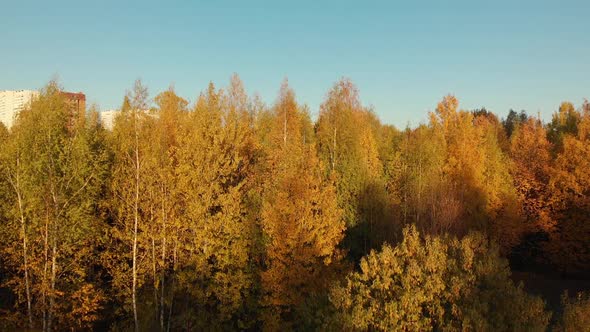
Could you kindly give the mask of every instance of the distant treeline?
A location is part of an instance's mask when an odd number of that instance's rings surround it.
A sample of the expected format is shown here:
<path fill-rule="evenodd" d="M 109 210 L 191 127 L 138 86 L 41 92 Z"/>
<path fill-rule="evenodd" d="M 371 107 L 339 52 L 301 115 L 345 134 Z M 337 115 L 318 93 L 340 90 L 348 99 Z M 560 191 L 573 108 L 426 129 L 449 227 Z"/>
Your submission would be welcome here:
<path fill-rule="evenodd" d="M 425 124 L 401 130 L 381 123 L 373 111 L 362 104 L 355 85 L 342 78 L 328 92 L 315 122 L 285 80 L 272 107 L 248 96 L 239 77 L 233 76 L 228 87 L 220 90 L 211 83 L 193 105 L 170 89 L 150 98 L 147 88 L 138 80 L 125 97 L 112 131 L 102 127 L 96 110 L 77 116 L 53 81 L 18 116 L 12 129 L 0 128 L 0 330 L 126 330 L 147 331 L 259 330 L 274 331 L 297 330 L 473 330 L 477 331 L 565 329 L 578 330 L 589 327 L 590 299 L 585 295 L 564 299 L 563 312 L 552 316 L 542 299 L 528 294 L 511 281 L 508 260 L 521 267 L 538 267 L 567 275 L 583 275 L 590 270 L 590 103 L 577 107 L 565 101 L 548 124 L 529 114 L 512 111 L 502 120 L 488 110 L 460 110 L 457 98 L 445 95 Z"/>

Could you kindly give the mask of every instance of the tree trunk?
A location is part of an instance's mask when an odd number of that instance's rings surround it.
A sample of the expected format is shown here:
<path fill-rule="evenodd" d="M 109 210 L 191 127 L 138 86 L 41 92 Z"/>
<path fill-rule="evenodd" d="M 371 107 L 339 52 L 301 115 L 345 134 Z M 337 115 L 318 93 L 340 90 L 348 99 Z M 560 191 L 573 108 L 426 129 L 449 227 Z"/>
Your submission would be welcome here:
<path fill-rule="evenodd" d="M 54 314 L 55 298 L 55 290 L 57 266 L 57 240 L 58 222 L 60 211 L 58 204 L 58 199 L 52 182 L 51 190 L 53 202 L 53 206 L 55 215 L 53 222 L 51 235 L 52 234 L 51 244 L 52 248 L 51 259 L 51 281 L 49 301 L 49 306 L 47 324 L 47 331 L 51 332 L 52 326 L 52 322 Z"/>
<path fill-rule="evenodd" d="M 337 129 L 338 128 L 334 127 L 333 133 L 333 137 L 332 156 L 332 168 L 333 172 L 335 170 L 336 158 L 336 139 Z"/>
<path fill-rule="evenodd" d="M 32 300 L 31 298 L 29 277 L 28 270 L 28 256 L 26 227 L 21 193 L 20 190 L 20 178 L 18 174 L 19 161 L 17 157 L 17 169 L 16 182 L 14 185 L 14 189 L 17 195 L 18 205 L 20 217 L 21 230 L 23 250 L 24 280 L 25 278 L 25 289 L 27 305 L 27 315 L 28 319 L 29 329 L 33 330 L 33 325 L 31 304 Z"/>
<path fill-rule="evenodd" d="M 138 332 L 139 330 L 137 311 L 136 295 L 137 277 L 137 240 L 139 216 L 139 177 L 140 164 L 139 163 L 139 141 L 137 123 L 137 111 L 135 111 L 135 117 L 134 122 L 135 128 L 135 188 L 134 211 L 134 226 L 133 233 L 132 266 L 132 302 L 134 318 L 134 323 L 135 331 Z"/>
<path fill-rule="evenodd" d="M 284 146 L 286 146 L 287 140 L 287 110 L 285 110 L 284 115 L 284 121 L 283 136 Z"/>
<path fill-rule="evenodd" d="M 170 296 L 170 301 L 168 317 L 167 328 L 167 332 L 169 332 L 170 331 L 173 311 L 174 289 L 174 285 L 176 272 L 177 260 L 177 242 L 175 241 L 173 250 L 172 269 L 173 273 L 172 274 L 170 290 L 171 298 Z"/>
<path fill-rule="evenodd" d="M 23 256 L 24 270 L 25 288 L 27 303 L 27 312 L 29 327 L 29 329 L 33 330 L 33 325 L 31 304 L 32 300 L 31 299 L 30 287 L 28 271 L 27 246 L 27 239 L 25 223 L 24 217 L 22 213 L 22 205 L 21 200 L 19 194 L 19 209 L 21 209 L 21 229 L 23 240 Z"/>
<path fill-rule="evenodd" d="M 42 330 L 47 332 L 47 316 L 48 318 L 47 311 L 47 277 L 48 261 L 49 249 L 48 236 L 49 218 L 50 217 L 46 216 L 45 230 L 44 239 L 44 263 L 42 283 L 42 296 L 43 318 L 43 326 Z"/>
<path fill-rule="evenodd" d="M 153 234 L 152 237 L 152 270 L 153 286 L 154 308 L 154 320 L 157 320 L 158 318 L 159 311 L 158 306 L 159 303 L 158 298 L 158 289 L 159 283 L 157 279 L 158 274 L 157 271 L 156 250 L 155 237 L 154 239 L 155 234 Z M 152 221 L 152 225 L 155 222 L 153 218 L 152 218 L 151 223 Z"/>
<path fill-rule="evenodd" d="M 160 324 L 160 330 L 164 331 L 164 304 L 165 289 L 164 291 L 165 283 L 166 261 L 166 228 L 167 218 L 165 206 L 166 190 L 164 187 L 162 190 L 162 219 L 163 223 L 162 228 L 162 257 L 161 255 L 162 264 L 160 282 L 161 291 L 160 300 L 160 318 L 159 316 Z"/>
<path fill-rule="evenodd" d="M 56 274 L 57 264 L 56 260 L 57 252 L 57 242 L 54 235 L 52 247 L 52 253 L 51 276 L 51 291 L 49 299 L 49 310 L 47 326 L 47 331 L 50 332 L 52 327 L 52 323 L 54 307 L 55 303 L 55 294 Z"/>

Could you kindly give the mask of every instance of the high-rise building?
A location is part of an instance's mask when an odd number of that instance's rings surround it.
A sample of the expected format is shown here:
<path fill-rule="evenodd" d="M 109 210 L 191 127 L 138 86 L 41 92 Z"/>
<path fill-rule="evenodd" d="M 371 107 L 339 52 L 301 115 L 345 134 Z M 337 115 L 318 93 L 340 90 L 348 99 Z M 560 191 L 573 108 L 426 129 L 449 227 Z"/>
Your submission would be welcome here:
<path fill-rule="evenodd" d="M 116 110 L 107 110 L 99 113 L 100 120 L 102 124 L 102 126 L 106 129 L 111 130 L 113 129 L 115 117 L 120 114 L 120 111 Z"/>
<path fill-rule="evenodd" d="M 0 121 L 8 128 L 12 127 L 18 113 L 35 97 L 39 95 L 39 91 L 25 90 L 18 90 L 14 91 L 0 91 Z"/>
<path fill-rule="evenodd" d="M 62 91 L 61 93 L 63 97 L 64 97 L 66 101 L 72 108 L 72 112 L 75 112 L 77 116 L 78 115 L 84 114 L 86 109 L 86 97 L 84 93 L 80 92 L 77 93 L 69 92 Z"/>
<path fill-rule="evenodd" d="M 61 94 L 64 98 L 69 108 L 70 116 L 68 124 L 68 128 L 73 128 L 74 124 L 78 121 L 83 121 L 86 115 L 86 97 L 84 93 L 80 92 L 76 93 L 68 92 L 61 92 Z"/>
<path fill-rule="evenodd" d="M 105 129 L 109 130 L 113 130 L 115 122 L 116 117 L 122 114 L 122 110 L 107 110 L 99 112 L 99 118 L 102 125 Z M 160 114 L 149 109 L 139 111 L 139 113 L 149 117 L 158 118 Z"/>

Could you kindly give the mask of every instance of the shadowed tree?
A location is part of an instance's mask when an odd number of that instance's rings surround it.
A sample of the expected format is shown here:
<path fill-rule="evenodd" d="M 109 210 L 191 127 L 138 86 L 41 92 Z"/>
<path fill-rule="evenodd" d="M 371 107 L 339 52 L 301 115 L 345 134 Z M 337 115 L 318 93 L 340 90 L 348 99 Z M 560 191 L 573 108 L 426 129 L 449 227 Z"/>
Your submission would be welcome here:
<path fill-rule="evenodd" d="M 580 129 L 576 134 L 565 134 L 562 138 L 562 149 L 555 160 L 555 164 L 551 174 L 550 189 L 554 196 L 553 210 L 558 221 L 555 230 L 551 236 L 550 250 L 554 261 L 565 272 L 579 272 L 588 270 L 590 259 L 590 249 L 588 245 L 590 233 L 590 172 L 590 135 L 587 134 L 590 127 L 590 108 L 586 102 L 583 107 L 583 113 L 578 116 L 576 127 Z"/>
<path fill-rule="evenodd" d="M 502 120 L 502 124 L 504 127 L 507 137 L 510 139 L 517 125 L 527 122 L 528 118 L 529 118 L 525 110 L 522 110 L 518 113 L 511 108 L 506 118 Z"/>
<path fill-rule="evenodd" d="M 377 230 L 379 226 L 387 228 L 392 221 L 383 166 L 385 154 L 380 137 L 382 126 L 372 112 L 361 105 L 356 87 L 349 79 L 340 79 L 330 90 L 321 106 L 316 128 L 319 155 L 326 168 L 327 177 L 334 176 L 336 184 L 339 205 L 343 210 L 347 228 L 345 245 L 350 251 L 350 255 L 355 261 L 371 248 L 380 244 L 388 236 Z"/>
<path fill-rule="evenodd" d="M 580 113 L 576 111 L 573 104 L 569 102 L 562 102 L 557 113 L 553 113 L 552 120 L 547 127 L 548 132 L 547 136 L 549 140 L 553 145 L 554 149 L 554 154 L 561 152 L 563 148 L 563 140 L 566 135 L 576 135 L 578 130 L 578 124 L 580 121 Z"/>
<path fill-rule="evenodd" d="M 546 329 L 550 316 L 545 310 L 543 301 L 539 298 L 527 295 L 520 286 L 515 286 L 511 280 L 507 262 L 500 258 L 497 247 L 480 234 L 470 234 L 461 240 L 447 236 L 437 237 L 421 236 L 413 225 L 404 230 L 403 241 L 395 247 L 384 245 L 380 252 L 373 251 L 361 260 L 360 271 L 350 273 L 343 282 L 333 289 L 330 298 L 335 310 L 333 320 L 327 322 L 327 326 L 334 329 L 373 330 L 383 331 L 402 330 L 475 330 L 480 331 L 519 330 L 536 331 Z"/>

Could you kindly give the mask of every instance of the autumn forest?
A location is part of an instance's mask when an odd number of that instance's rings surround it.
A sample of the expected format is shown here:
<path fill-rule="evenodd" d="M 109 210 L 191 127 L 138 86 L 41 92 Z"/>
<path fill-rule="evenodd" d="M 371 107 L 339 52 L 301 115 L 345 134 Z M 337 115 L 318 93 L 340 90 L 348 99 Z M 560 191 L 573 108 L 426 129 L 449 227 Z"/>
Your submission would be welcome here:
<path fill-rule="evenodd" d="M 192 104 L 171 89 L 154 94 L 138 79 L 124 96 L 112 130 L 104 128 L 94 107 L 79 115 L 73 114 L 57 82 L 49 82 L 19 115 L 10 130 L 0 124 L 0 331 L 111 331 L 315 331 L 584 331 L 590 329 L 590 293 L 562 289 L 556 301 L 530 288 L 529 275 L 550 275 L 565 282 L 590 279 L 590 103 L 562 102 L 548 122 L 526 111 L 503 110 L 499 115 L 484 109 L 462 110 L 459 96 L 444 95 L 423 124 L 403 129 L 382 123 L 371 108 L 364 105 L 353 82 L 342 78 L 329 89 L 316 117 L 284 80 L 271 106 L 248 93 L 236 74 L 223 89 L 209 84 Z"/>

